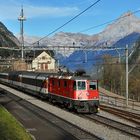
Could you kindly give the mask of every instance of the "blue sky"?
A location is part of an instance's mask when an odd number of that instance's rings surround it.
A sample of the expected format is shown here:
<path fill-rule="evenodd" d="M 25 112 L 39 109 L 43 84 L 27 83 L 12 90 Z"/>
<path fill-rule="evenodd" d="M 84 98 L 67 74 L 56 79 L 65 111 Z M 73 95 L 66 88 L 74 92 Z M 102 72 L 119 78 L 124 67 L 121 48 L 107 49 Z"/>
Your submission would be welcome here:
<path fill-rule="evenodd" d="M 8 29 L 15 34 L 19 34 L 20 31 L 18 17 L 20 14 L 21 5 L 23 5 L 24 9 L 24 13 L 27 19 L 24 23 L 24 34 L 34 36 L 38 36 L 42 37 L 48 34 L 54 30 L 55 29 L 62 25 L 73 17 L 78 14 L 92 4 L 98 0 L 0 0 L 0 21 L 5 24 Z M 95 26 L 119 17 L 124 13 L 128 11 L 132 11 L 139 10 L 140 8 L 140 0 L 101 0 L 101 1 L 83 14 L 64 27 L 58 31 L 57 32 L 61 31 L 66 32 L 73 32 L 75 33 L 81 31 L 90 27 Z M 107 25 L 96 28 L 83 33 L 87 34 L 95 34 L 102 31 L 105 27 Z M 140 12 L 135 15 L 139 17 L 140 17 Z"/>

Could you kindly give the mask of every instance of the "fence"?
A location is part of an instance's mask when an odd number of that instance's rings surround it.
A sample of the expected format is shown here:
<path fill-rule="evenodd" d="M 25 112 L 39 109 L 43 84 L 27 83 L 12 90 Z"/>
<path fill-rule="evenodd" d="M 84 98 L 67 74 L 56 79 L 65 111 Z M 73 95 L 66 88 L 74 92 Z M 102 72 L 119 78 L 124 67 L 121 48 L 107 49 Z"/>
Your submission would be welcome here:
<path fill-rule="evenodd" d="M 100 93 L 100 101 L 101 105 L 102 103 L 114 106 L 119 107 L 127 108 L 126 107 L 126 99 L 123 97 L 114 97 L 106 95 L 102 93 Z M 131 109 L 140 111 L 140 102 L 136 102 L 135 100 L 129 100 L 128 104 L 128 108 Z"/>

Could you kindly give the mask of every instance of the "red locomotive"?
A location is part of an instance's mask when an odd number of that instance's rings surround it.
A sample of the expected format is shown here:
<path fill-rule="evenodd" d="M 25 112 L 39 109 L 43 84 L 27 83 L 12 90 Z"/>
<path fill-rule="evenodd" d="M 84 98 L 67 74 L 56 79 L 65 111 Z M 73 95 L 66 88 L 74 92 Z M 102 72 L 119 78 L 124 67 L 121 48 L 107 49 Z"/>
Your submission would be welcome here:
<path fill-rule="evenodd" d="M 94 113 L 98 113 L 99 101 L 98 81 L 92 79 L 88 76 L 79 76 L 62 74 L 50 73 L 27 72 L 11 72 L 9 73 L 0 73 L 0 81 L 8 84 L 11 86 L 13 86 L 22 90 L 27 91 L 37 96 L 44 97 L 46 98 L 50 101 L 54 103 L 58 103 L 63 104 L 63 105 L 71 110 L 75 110 L 77 112 Z"/>

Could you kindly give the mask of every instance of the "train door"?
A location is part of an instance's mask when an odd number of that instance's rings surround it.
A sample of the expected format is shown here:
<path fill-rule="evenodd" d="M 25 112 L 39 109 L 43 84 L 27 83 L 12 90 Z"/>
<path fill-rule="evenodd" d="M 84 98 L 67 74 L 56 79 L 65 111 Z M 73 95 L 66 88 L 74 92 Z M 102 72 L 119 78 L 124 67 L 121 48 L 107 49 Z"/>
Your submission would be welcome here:
<path fill-rule="evenodd" d="M 43 76 L 40 76 L 36 77 L 36 91 L 40 93 L 41 94 L 48 94 L 48 77 Z"/>

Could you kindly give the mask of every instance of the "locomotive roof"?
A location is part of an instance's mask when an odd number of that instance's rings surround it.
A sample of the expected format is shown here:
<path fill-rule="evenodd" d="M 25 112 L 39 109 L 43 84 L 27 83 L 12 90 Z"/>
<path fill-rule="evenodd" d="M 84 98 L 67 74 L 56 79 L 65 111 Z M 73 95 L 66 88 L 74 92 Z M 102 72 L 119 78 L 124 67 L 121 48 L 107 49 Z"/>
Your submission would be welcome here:
<path fill-rule="evenodd" d="M 73 74 L 75 73 L 51 73 L 39 72 L 35 72 L 21 71 L 13 71 L 8 74 L 13 75 L 22 75 L 28 77 L 28 76 L 31 77 L 49 77 L 63 79 L 79 80 L 94 80 L 96 79 L 91 79 L 93 78 L 88 75 L 84 75 L 78 76 Z"/>
<path fill-rule="evenodd" d="M 89 76 L 77 76 L 71 75 L 67 75 L 63 76 L 65 75 L 61 76 L 57 75 L 56 76 L 52 75 L 50 77 L 52 78 L 65 79 L 78 80 L 91 80 L 93 79 Z"/>

